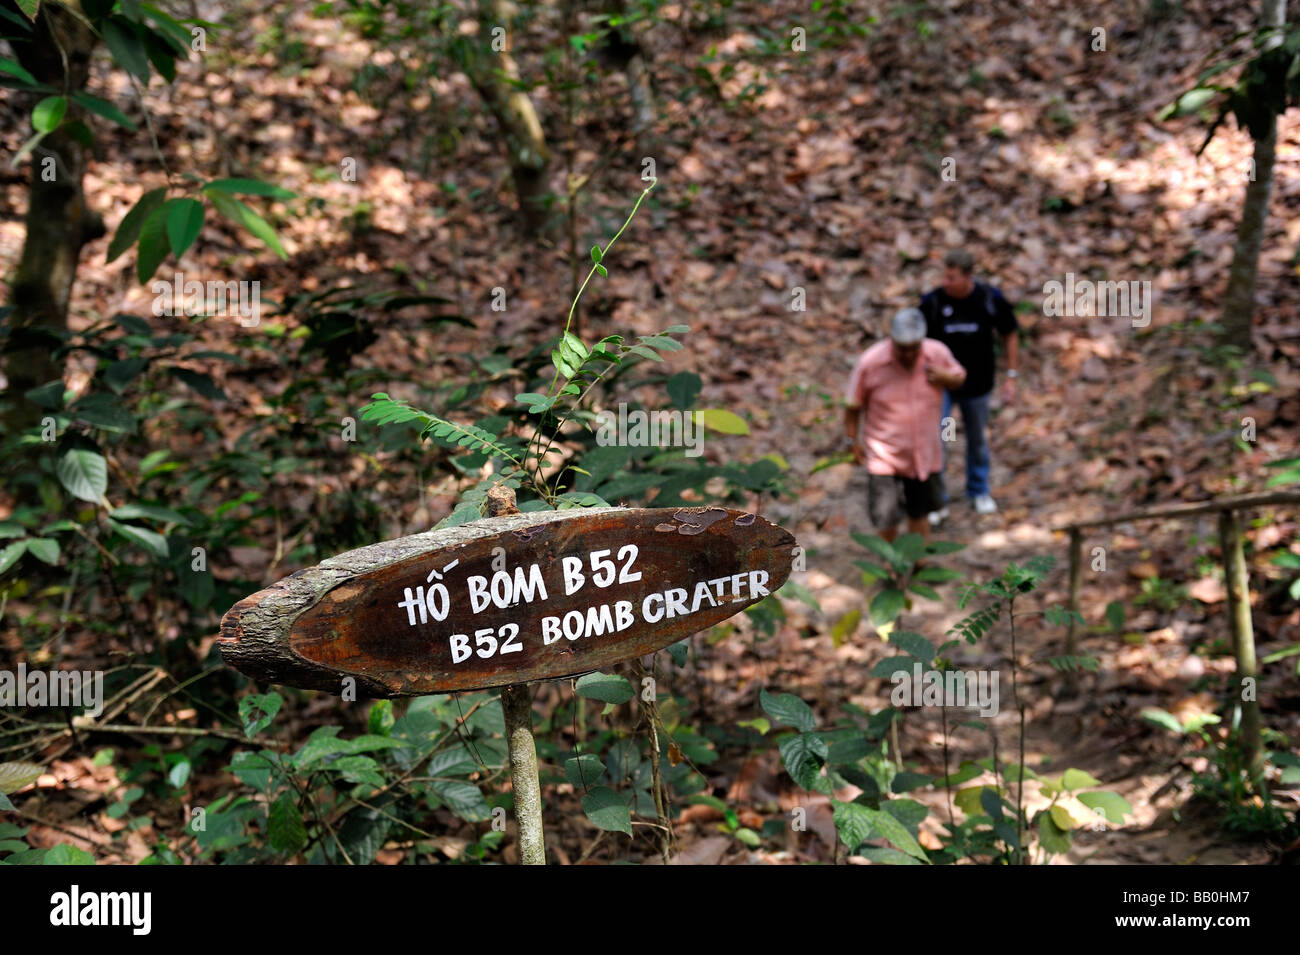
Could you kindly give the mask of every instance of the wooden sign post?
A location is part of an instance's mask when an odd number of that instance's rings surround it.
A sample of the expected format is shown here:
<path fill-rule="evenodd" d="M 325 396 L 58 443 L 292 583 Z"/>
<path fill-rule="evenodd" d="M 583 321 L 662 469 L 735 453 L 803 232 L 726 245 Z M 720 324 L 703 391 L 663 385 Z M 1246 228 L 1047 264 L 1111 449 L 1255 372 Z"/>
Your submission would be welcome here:
<path fill-rule="evenodd" d="M 455 527 L 414 535 L 350 551 L 295 574 L 237 603 L 223 616 L 218 644 L 227 663 L 260 681 L 340 693 L 351 684 L 359 696 L 395 697 L 502 687 L 523 862 L 542 862 L 540 794 L 531 728 L 531 693 L 522 684 L 576 675 L 647 655 L 722 621 L 776 591 L 790 575 L 795 538 L 755 514 L 718 507 L 667 509 L 592 508 L 518 514 L 510 490 L 498 487 L 489 497 L 491 517 Z"/>

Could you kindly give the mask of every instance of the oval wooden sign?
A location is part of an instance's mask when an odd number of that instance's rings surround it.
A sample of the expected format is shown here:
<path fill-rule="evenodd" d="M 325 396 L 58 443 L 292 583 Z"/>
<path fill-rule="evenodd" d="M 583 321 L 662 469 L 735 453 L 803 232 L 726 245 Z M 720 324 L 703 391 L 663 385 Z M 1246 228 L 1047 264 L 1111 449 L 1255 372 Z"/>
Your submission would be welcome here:
<path fill-rule="evenodd" d="M 778 589 L 789 577 L 795 540 L 788 532 L 751 513 L 717 507 L 669 509 L 592 508 L 495 517 L 351 550 L 289 577 L 237 603 L 223 616 L 218 644 L 227 663 L 258 680 L 341 694 L 346 676 L 355 678 L 358 695 L 390 697 L 486 688 L 575 675 L 650 653 L 728 618 Z"/>

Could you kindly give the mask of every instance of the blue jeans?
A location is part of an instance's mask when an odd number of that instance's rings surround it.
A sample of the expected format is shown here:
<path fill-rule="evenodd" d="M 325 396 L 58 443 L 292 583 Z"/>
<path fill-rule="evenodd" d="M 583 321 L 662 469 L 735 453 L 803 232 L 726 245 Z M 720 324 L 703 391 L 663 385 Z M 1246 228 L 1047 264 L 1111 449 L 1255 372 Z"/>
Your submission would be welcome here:
<path fill-rule="evenodd" d="M 946 418 L 950 415 L 954 402 L 960 407 L 966 438 L 966 496 L 971 499 L 990 494 L 989 478 L 991 458 L 986 436 L 991 391 L 981 396 L 954 400 L 949 391 L 944 390 L 941 417 Z M 948 442 L 941 441 L 945 468 L 947 460 Z M 945 505 L 949 500 L 945 485 L 941 494 Z"/>

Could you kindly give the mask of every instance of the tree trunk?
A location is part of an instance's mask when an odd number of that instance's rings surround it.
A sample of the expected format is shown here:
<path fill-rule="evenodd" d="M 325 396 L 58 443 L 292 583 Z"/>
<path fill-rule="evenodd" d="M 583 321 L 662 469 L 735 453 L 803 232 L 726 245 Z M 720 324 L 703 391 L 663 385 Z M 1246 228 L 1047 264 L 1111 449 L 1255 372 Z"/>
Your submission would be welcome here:
<path fill-rule="evenodd" d="M 1238 344 L 1248 355 L 1252 349 L 1252 329 L 1259 256 L 1263 239 L 1272 184 L 1276 146 L 1276 117 L 1270 117 L 1268 134 L 1255 141 L 1253 157 L 1254 176 L 1248 184 L 1223 303 L 1221 318 L 1221 341 L 1226 344 Z M 1261 26 L 1282 26 L 1285 22 L 1285 0 L 1261 0 Z M 1264 48 L 1271 48 L 1282 41 L 1279 35 Z"/>
<path fill-rule="evenodd" d="M 67 327 L 67 310 L 81 247 L 88 239 L 103 234 L 102 219 L 88 210 L 82 182 L 89 150 L 69 132 L 69 126 L 81 111 L 72 103 L 61 127 L 45 137 L 32 153 L 25 240 L 12 288 L 11 332 L 4 359 L 10 405 L 5 412 L 6 433 L 13 434 L 39 420 L 40 409 L 23 396 L 30 389 L 62 376 L 62 363 L 52 355 Z M 30 42 L 11 41 L 17 61 L 34 76 L 68 95 L 84 88 L 96 37 L 86 25 L 55 3 L 42 4 Z"/>
<path fill-rule="evenodd" d="M 1241 522 L 1235 511 L 1222 511 L 1219 516 L 1219 531 L 1224 564 L 1227 598 L 1226 605 L 1233 642 L 1237 681 L 1233 689 L 1232 707 L 1241 707 L 1240 740 L 1245 767 L 1256 786 L 1261 783 L 1263 768 L 1263 747 L 1261 733 L 1261 714 L 1258 699 L 1258 671 L 1250 599 L 1248 570 L 1244 556 Z"/>
<path fill-rule="evenodd" d="M 493 34 L 494 27 L 510 28 L 512 9 L 507 0 L 480 0 L 479 48 L 469 71 L 470 79 L 484 100 L 499 126 L 504 139 L 525 228 L 534 235 L 545 231 L 548 218 L 549 176 L 551 158 L 539 120 L 530 99 L 517 85 L 520 81 L 519 69 L 508 50 Z"/>

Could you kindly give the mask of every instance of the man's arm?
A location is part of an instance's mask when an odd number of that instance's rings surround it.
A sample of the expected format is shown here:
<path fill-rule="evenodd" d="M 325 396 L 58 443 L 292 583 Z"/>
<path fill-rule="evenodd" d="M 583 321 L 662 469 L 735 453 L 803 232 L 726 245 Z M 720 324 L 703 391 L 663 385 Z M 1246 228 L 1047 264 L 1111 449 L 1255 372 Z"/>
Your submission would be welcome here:
<path fill-rule="evenodd" d="M 964 383 L 967 376 L 966 370 L 955 358 L 947 347 L 939 343 L 937 353 L 926 359 L 925 374 L 928 382 L 933 385 L 950 390 L 958 388 Z"/>
<path fill-rule="evenodd" d="M 1003 384 L 1002 395 L 1004 402 L 1009 403 L 1014 402 L 1017 392 L 1019 342 L 1018 338 L 1019 324 L 1012 306 L 999 290 L 993 289 L 994 296 L 996 323 L 1006 355 L 1006 376 Z"/>
<path fill-rule="evenodd" d="M 846 434 L 850 442 L 855 462 L 859 464 L 865 464 L 865 456 L 859 440 L 859 425 L 862 409 L 859 405 L 848 405 L 845 410 L 845 426 Z"/>
<path fill-rule="evenodd" d="M 1007 363 L 1007 368 L 1002 390 L 1002 399 L 1005 404 L 1010 404 L 1015 402 L 1018 392 L 1018 354 L 1019 348 L 1018 331 L 1014 329 L 1009 333 L 1003 335 L 1003 343 L 1006 351 Z"/>

